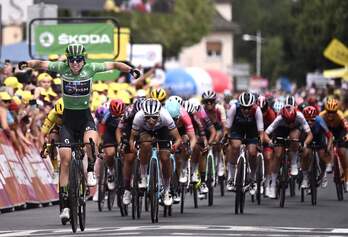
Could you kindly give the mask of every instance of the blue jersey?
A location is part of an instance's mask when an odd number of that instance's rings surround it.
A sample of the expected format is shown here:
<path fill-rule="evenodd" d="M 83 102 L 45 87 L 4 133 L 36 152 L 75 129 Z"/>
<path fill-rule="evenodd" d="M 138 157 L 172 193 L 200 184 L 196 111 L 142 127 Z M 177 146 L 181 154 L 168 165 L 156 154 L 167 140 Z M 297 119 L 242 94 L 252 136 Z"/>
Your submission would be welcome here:
<path fill-rule="evenodd" d="M 330 132 L 326 123 L 322 117 L 316 115 L 314 124 L 310 127 L 314 138 L 321 136 L 328 136 L 328 135 Z"/>

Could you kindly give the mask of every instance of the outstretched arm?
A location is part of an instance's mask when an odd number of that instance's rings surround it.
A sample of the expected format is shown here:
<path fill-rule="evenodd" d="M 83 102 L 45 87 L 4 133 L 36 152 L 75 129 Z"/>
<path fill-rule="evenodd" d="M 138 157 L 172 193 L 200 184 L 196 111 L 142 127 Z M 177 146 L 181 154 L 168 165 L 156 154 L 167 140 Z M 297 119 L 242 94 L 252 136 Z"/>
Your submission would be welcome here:
<path fill-rule="evenodd" d="M 21 62 L 18 64 L 18 68 L 21 70 L 28 67 L 31 68 L 35 69 L 48 70 L 48 67 L 49 61 L 34 60 L 30 60 L 25 62 Z"/>

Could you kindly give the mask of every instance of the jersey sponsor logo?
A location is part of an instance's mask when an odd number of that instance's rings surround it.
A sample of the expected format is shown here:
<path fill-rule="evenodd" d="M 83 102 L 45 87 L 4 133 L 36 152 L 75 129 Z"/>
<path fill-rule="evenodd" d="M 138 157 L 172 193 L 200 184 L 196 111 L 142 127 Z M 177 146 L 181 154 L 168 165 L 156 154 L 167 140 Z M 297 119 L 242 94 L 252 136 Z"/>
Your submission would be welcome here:
<path fill-rule="evenodd" d="M 58 42 L 60 45 L 73 44 L 71 43 L 90 44 L 109 44 L 112 42 L 110 38 L 107 34 L 98 35 L 96 34 L 89 34 L 73 35 L 69 35 L 64 33 L 58 36 Z"/>
<path fill-rule="evenodd" d="M 69 139 L 66 139 L 64 140 L 65 144 L 70 144 L 70 143 Z"/>
<path fill-rule="evenodd" d="M 63 80 L 63 92 L 65 95 L 74 96 L 85 96 L 90 94 L 90 80 L 84 81 L 67 81 Z"/>

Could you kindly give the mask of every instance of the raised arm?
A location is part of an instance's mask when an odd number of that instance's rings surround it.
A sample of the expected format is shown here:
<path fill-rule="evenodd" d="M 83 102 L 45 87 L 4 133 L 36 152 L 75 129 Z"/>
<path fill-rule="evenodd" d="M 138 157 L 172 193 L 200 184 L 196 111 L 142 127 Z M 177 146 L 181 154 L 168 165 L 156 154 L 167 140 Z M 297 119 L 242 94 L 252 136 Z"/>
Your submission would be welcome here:
<path fill-rule="evenodd" d="M 49 61 L 33 60 L 30 60 L 28 61 L 19 62 L 18 64 L 18 68 L 21 70 L 22 70 L 28 67 L 31 68 L 35 69 L 48 70 L 48 67 Z"/>
<path fill-rule="evenodd" d="M 106 71 L 107 70 L 112 70 L 116 69 L 122 72 L 129 73 L 136 79 L 140 77 L 141 75 L 140 71 L 138 69 L 134 69 L 130 66 L 124 63 L 118 62 L 105 62 Z"/>

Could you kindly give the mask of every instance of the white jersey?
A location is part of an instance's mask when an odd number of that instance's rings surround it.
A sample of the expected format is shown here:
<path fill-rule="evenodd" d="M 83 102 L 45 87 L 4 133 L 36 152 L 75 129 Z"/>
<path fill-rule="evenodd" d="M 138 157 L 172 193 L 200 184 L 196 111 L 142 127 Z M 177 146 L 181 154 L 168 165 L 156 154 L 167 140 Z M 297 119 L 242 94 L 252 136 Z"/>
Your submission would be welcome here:
<path fill-rule="evenodd" d="M 168 127 L 169 130 L 176 128 L 175 122 L 174 121 L 167 110 L 161 107 L 160 116 L 156 124 L 153 128 L 148 127 L 147 123 L 145 121 L 145 115 L 143 111 L 141 110 L 137 112 L 134 118 L 132 128 L 133 129 L 137 131 L 154 131 L 159 129 L 163 127 Z"/>
<path fill-rule="evenodd" d="M 276 118 L 269 126 L 266 130 L 265 132 L 269 135 L 270 134 L 276 129 L 279 127 L 284 127 L 292 129 L 298 128 L 298 129 L 302 128 L 306 133 L 309 133 L 311 131 L 309 126 L 302 113 L 298 111 L 296 113 L 296 117 L 294 123 L 289 123 L 284 120 L 281 115 L 278 115 Z"/>

